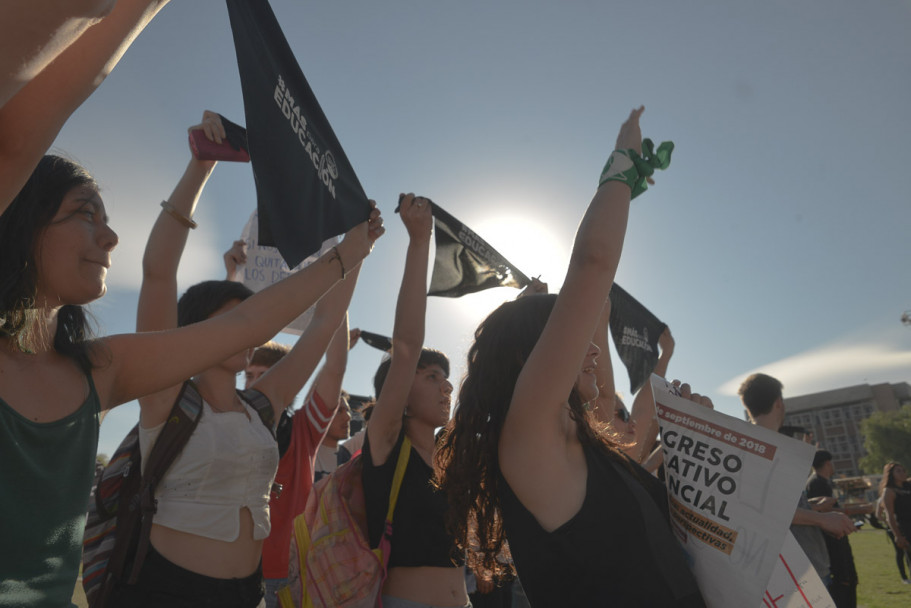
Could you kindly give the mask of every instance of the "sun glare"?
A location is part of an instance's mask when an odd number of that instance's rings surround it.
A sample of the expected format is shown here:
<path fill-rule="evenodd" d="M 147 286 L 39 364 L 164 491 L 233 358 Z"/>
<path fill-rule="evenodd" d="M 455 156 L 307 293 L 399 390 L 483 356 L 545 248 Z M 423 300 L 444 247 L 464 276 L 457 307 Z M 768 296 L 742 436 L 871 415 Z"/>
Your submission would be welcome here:
<path fill-rule="evenodd" d="M 550 293 L 556 292 L 562 284 L 571 251 L 572 235 L 559 235 L 543 222 L 520 214 L 503 214 L 501 209 L 496 216 L 489 216 L 471 226 L 473 230 L 524 274 L 530 278 L 537 278 L 548 284 Z M 480 319 L 503 302 L 513 298 L 518 294 L 518 290 L 507 288 L 497 288 L 463 296 L 460 300 L 460 308 L 465 315 L 473 319 Z"/>

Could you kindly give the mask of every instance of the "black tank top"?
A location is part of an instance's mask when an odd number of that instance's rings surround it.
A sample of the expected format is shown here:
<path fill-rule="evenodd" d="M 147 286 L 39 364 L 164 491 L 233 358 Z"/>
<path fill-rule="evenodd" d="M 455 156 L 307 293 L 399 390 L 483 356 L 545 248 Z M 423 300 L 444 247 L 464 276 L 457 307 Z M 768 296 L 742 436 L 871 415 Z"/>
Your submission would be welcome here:
<path fill-rule="evenodd" d="M 893 488 L 895 495 L 894 510 L 898 523 L 903 535 L 907 537 L 911 534 L 911 484 L 906 483 L 899 488 Z"/>
<path fill-rule="evenodd" d="M 669 527 L 666 495 L 663 485 L 634 462 L 635 476 L 597 449 L 585 448 L 588 471 L 585 499 L 581 508 L 570 520 L 552 532 L 546 532 L 519 500 L 501 475 L 499 496 L 508 542 L 520 579 L 531 604 L 536 607 L 602 606 L 703 607 L 704 603 L 683 554 Z"/>
<path fill-rule="evenodd" d="M 426 464 L 416 450 L 412 447 L 394 512 L 390 555 L 388 567 L 461 567 L 464 563 L 464 555 L 456 550 L 455 540 L 446 530 L 445 517 L 448 506 L 444 493 L 434 488 L 432 484 L 434 473 L 432 468 Z M 369 538 L 372 547 L 378 547 L 383 532 L 394 473 L 399 453 L 405 436 L 403 430 L 385 463 L 378 466 L 373 464 L 369 447 L 369 436 L 365 436 L 363 449 L 363 481 Z"/>

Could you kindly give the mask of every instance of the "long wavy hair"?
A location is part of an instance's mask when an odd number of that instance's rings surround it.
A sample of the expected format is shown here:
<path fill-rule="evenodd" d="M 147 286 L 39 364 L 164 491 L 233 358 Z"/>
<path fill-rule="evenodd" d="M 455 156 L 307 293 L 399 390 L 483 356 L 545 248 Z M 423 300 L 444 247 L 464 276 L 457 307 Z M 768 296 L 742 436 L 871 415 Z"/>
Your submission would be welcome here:
<path fill-rule="evenodd" d="M 35 308 L 38 279 L 36 257 L 39 241 L 56 214 L 65 196 L 72 188 L 86 185 L 97 188 L 96 182 L 85 169 L 70 160 L 58 156 L 46 155 L 39 163 L 26 183 L 0 218 L 0 335 L 10 338 L 14 346 L 23 352 L 31 352 L 46 337 L 42 335 L 43 325 L 36 322 L 39 313 Z M 81 305 L 64 305 L 58 312 L 56 333 L 53 337 L 53 346 L 56 351 L 75 360 L 85 372 L 93 368 L 89 352 L 89 342 L 93 335 L 86 312 Z"/>
<path fill-rule="evenodd" d="M 454 415 L 441 435 L 435 458 L 437 484 L 445 491 L 450 507 L 446 522 L 460 549 L 467 551 L 467 564 L 488 570 L 499 576 L 511 574 L 512 567 L 496 559 L 503 554 L 505 537 L 498 494 L 499 479 L 498 444 L 519 374 L 541 335 L 556 301 L 556 295 L 535 295 L 502 304 L 479 325 L 468 353 L 466 374 L 462 382 Z M 627 462 L 618 452 L 616 444 L 587 411 L 578 391 L 574 387 L 568 397 L 571 418 L 576 422 L 577 436 L 583 445 L 595 447 L 628 467 Z"/>
<path fill-rule="evenodd" d="M 899 462 L 892 461 L 884 465 L 882 477 L 879 486 L 879 494 L 882 496 L 886 488 L 898 489 L 900 487 L 895 480 L 894 475 L 894 469 L 897 467 L 904 467 Z"/>

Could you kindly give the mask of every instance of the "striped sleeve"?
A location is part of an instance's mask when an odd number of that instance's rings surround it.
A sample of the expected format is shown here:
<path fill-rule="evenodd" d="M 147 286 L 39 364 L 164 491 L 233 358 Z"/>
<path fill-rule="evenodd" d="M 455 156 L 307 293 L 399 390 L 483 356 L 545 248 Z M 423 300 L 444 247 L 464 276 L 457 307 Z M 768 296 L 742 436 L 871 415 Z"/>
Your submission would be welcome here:
<path fill-rule="evenodd" d="M 314 445 L 322 440 L 335 413 L 336 407 L 329 407 L 315 391 L 310 392 L 303 408 L 313 441 Z"/>

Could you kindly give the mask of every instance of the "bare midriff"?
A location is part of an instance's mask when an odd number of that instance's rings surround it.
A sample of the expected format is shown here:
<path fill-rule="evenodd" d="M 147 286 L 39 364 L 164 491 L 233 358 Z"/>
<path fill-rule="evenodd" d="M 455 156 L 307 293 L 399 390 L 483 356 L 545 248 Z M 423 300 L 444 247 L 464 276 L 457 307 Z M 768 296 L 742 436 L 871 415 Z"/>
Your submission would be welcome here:
<path fill-rule="evenodd" d="M 249 509 L 243 507 L 240 511 L 240 529 L 238 538 L 231 542 L 217 540 L 153 524 L 151 531 L 151 542 L 157 552 L 176 565 L 201 575 L 223 579 L 244 578 L 254 573 L 260 565 L 263 541 L 253 539 L 253 520 Z"/>
<path fill-rule="evenodd" d="M 464 567 L 395 567 L 390 569 L 383 590 L 383 594 L 424 604 L 445 607 L 460 607 L 468 604 L 468 598 L 465 587 Z"/>

